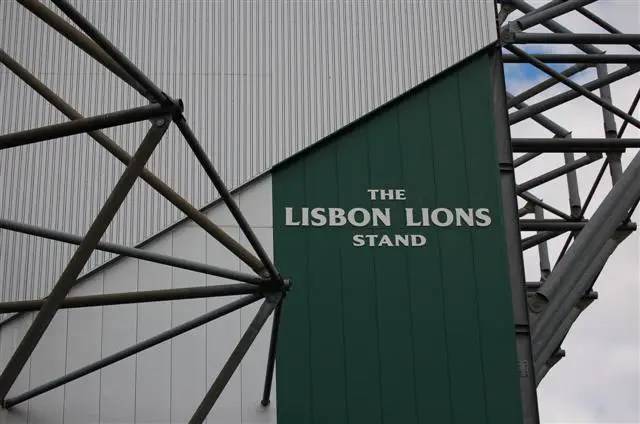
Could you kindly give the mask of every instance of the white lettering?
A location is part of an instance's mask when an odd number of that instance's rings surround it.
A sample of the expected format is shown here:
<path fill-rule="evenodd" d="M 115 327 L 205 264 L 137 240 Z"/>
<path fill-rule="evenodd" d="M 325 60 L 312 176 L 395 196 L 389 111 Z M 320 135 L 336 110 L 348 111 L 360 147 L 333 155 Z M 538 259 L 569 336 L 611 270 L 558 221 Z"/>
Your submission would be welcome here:
<path fill-rule="evenodd" d="M 399 245 L 405 246 L 409 246 L 409 235 L 395 235 L 395 238 L 396 246 L 401 246 Z"/>
<path fill-rule="evenodd" d="M 411 245 L 415 247 L 418 247 L 426 245 L 427 241 L 426 237 L 424 235 L 416 234 L 412 234 L 411 237 Z"/>
<path fill-rule="evenodd" d="M 394 190 L 380 190 L 380 200 L 393 200 L 394 198 Z"/>
<path fill-rule="evenodd" d="M 314 226 L 323 226 L 327 224 L 327 219 L 324 215 L 324 209 L 322 208 L 313 208 L 311 211 L 311 225 Z"/>
<path fill-rule="evenodd" d="M 299 221 L 294 222 L 293 217 L 293 208 L 289 207 L 285 207 L 285 225 L 288 226 L 297 226 L 301 225 Z"/>
<path fill-rule="evenodd" d="M 371 215 L 369 211 L 363 208 L 355 208 L 348 211 L 347 218 L 349 222 L 352 226 L 359 227 L 363 227 L 369 224 L 371 220 Z M 361 214 L 361 219 L 358 221 L 357 214 Z"/>
<path fill-rule="evenodd" d="M 344 226 L 347 222 L 344 209 L 338 208 L 329 208 L 329 225 L 332 226 Z"/>
<path fill-rule="evenodd" d="M 431 219 L 435 225 L 441 227 L 448 226 L 452 224 L 454 220 L 454 214 L 449 209 L 443 208 L 438 208 L 433 210 L 431 214 Z M 440 214 L 444 214 L 444 220 L 441 220 Z"/>
<path fill-rule="evenodd" d="M 461 222 L 464 221 L 466 225 L 470 226 L 474 226 L 474 218 L 473 209 L 469 208 L 470 209 L 455 208 L 456 216 L 456 226 L 460 227 L 462 225 Z"/>
<path fill-rule="evenodd" d="M 405 209 L 406 219 L 406 226 L 420 226 L 421 224 L 420 222 L 416 222 L 414 221 L 413 212 L 413 208 L 407 208 Z"/>
<path fill-rule="evenodd" d="M 360 247 L 364 246 L 365 243 L 363 235 L 359 234 L 357 234 L 353 236 L 353 246 Z"/>
<path fill-rule="evenodd" d="M 393 242 L 391 240 L 388 235 L 382 235 L 382 237 L 381 237 L 378 245 L 381 246 L 386 246 L 391 247 L 393 246 Z"/>
<path fill-rule="evenodd" d="M 391 224 L 391 220 L 390 209 L 385 207 L 384 211 L 378 208 L 374 208 L 373 211 L 373 222 L 374 226 L 379 226 L 379 222 L 381 221 L 382 222 L 384 226 L 390 226 Z"/>
<path fill-rule="evenodd" d="M 477 225 L 481 227 L 485 227 L 490 225 L 491 221 L 490 210 L 486 208 L 481 208 L 476 210 L 476 213 Z"/>

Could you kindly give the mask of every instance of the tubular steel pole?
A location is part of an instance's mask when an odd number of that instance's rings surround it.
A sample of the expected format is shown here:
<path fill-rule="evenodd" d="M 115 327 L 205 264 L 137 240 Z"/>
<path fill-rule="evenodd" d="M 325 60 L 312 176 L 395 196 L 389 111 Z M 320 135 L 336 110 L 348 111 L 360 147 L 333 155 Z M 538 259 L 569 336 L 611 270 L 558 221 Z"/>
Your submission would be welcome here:
<path fill-rule="evenodd" d="M 571 221 L 547 219 L 548 220 L 536 220 L 522 219 L 519 221 L 520 231 L 575 231 L 583 229 L 590 221 Z M 619 231 L 632 231 L 636 230 L 637 226 L 635 223 L 629 223 L 623 224 L 621 219 L 619 224 L 615 228 Z"/>
<path fill-rule="evenodd" d="M 68 297 L 63 301 L 60 307 L 62 309 L 127 304 L 190 299 L 239 295 L 257 293 L 260 289 L 252 285 L 241 284 L 233 284 L 210 286 L 200 286 L 183 288 L 106 294 Z M 42 307 L 46 299 L 5 302 L 0 303 L 0 313 L 24 312 L 37 311 Z"/>
<path fill-rule="evenodd" d="M 519 194 L 552 180 L 570 172 L 592 163 L 602 158 L 601 154 L 590 153 L 591 156 L 586 156 L 541 175 L 525 182 L 517 186 L 516 193 Z"/>
<path fill-rule="evenodd" d="M 52 0 L 52 2 L 109 55 L 135 80 L 158 102 L 165 102 L 168 98 L 164 93 L 121 52 L 88 20 L 81 14 L 69 3 L 65 0 Z"/>
<path fill-rule="evenodd" d="M 583 7 L 579 7 L 577 10 L 578 12 L 610 33 L 617 34 L 621 34 L 622 32 L 589 10 Z M 629 45 L 633 48 L 638 51 L 640 51 L 640 45 Z"/>
<path fill-rule="evenodd" d="M 244 356 L 255 339 L 269 316 L 281 299 L 281 295 L 277 295 L 268 298 L 264 301 L 257 313 L 217 377 L 189 421 L 189 424 L 196 424 L 203 423 L 211 409 L 228 383 Z"/>
<path fill-rule="evenodd" d="M 141 85 L 136 81 L 96 43 L 43 4 L 37 0 L 16 0 L 22 5 L 35 15 L 86 53 L 106 67 L 141 94 L 153 101 L 151 97 Z"/>
<path fill-rule="evenodd" d="M 156 103 L 139 107 L 71 121 L 23 131 L 2 135 L 0 135 L 0 149 L 16 147 L 34 143 L 78 134 L 121 125 L 124 125 L 174 113 L 181 108 L 181 101 L 178 99 L 177 103 L 161 104 Z"/>
<path fill-rule="evenodd" d="M 618 152 L 608 152 L 607 157 L 609 165 L 610 174 L 612 179 L 612 184 L 616 183 L 622 174 L 621 154 Z M 602 107 L 604 133 L 605 137 L 611 139 L 616 137 L 617 133 L 615 118 L 612 112 Z M 603 101 L 605 101 L 610 104 L 614 104 L 613 103 L 610 85 L 605 85 L 600 88 L 600 95 Z M 596 68 L 598 78 L 605 78 L 608 74 L 608 68 L 606 64 L 598 64 Z"/>
<path fill-rule="evenodd" d="M 96 246 L 97 250 L 108 252 L 184 269 L 245 282 L 256 285 L 266 285 L 269 281 L 253 275 L 226 269 L 185 259 L 173 257 L 142 249 L 123 246 L 107 242 L 99 242 Z M 0 219 L 0 228 L 66 243 L 78 245 L 83 241 L 83 237 L 66 233 L 2 219 Z"/>
<path fill-rule="evenodd" d="M 534 121 L 552 133 L 559 138 L 564 138 L 572 134 L 570 131 L 564 128 L 540 112 L 538 112 L 529 117 Z M 512 105 L 519 110 L 528 110 L 531 106 L 524 102 L 523 102 Z M 516 97 L 508 93 L 507 92 L 507 99 L 512 99 Z M 511 117 L 512 114 L 508 116 L 511 123 Z"/>
<path fill-rule="evenodd" d="M 515 96 L 508 101 L 507 106 L 509 108 L 521 103 L 538 94 L 560 83 L 555 78 L 549 77 L 549 78 Z M 566 69 L 562 71 L 562 74 L 568 77 L 572 76 L 589 68 L 591 65 L 579 64 Z"/>
<path fill-rule="evenodd" d="M 595 33 L 589 34 L 583 33 L 579 34 L 573 33 L 529 33 L 515 32 L 510 35 L 513 39 L 512 43 L 523 44 L 625 44 L 634 45 L 640 43 L 640 34 L 607 34 Z"/>
<path fill-rule="evenodd" d="M 529 59 L 529 62 L 537 68 L 560 81 L 569 87 L 590 100 L 620 117 L 640 129 L 640 121 L 617 107 L 607 102 L 584 87 L 563 75 L 547 65 L 532 57 L 524 51 L 512 45 L 509 45 L 505 47 L 520 57 Z M 609 80 L 605 83 L 600 85 L 600 87 L 609 84 Z M 601 83 L 608 78 L 598 79 Z M 608 74 L 609 78 L 616 73 Z"/>
<path fill-rule="evenodd" d="M 598 152 L 611 150 L 620 152 L 627 148 L 640 148 L 640 138 L 627 139 L 609 138 L 589 138 L 571 139 L 571 141 L 561 141 L 556 139 L 536 138 L 513 138 L 512 143 L 514 152 L 586 152 L 591 151 Z"/>
<path fill-rule="evenodd" d="M 634 65 L 632 66 L 626 66 L 609 74 L 604 78 L 591 81 L 581 86 L 569 79 L 562 80 L 563 76 L 560 74 L 558 78 L 561 82 L 570 81 L 566 84 L 571 84 L 572 88 L 576 87 L 575 89 L 569 90 L 541 101 L 532 105 L 510 114 L 509 119 L 510 124 L 514 124 L 557 106 L 579 97 L 585 93 L 589 93 L 590 96 L 585 96 L 591 99 L 595 98 L 600 99 L 589 91 L 595 90 L 636 73 L 640 70 L 640 66 Z M 533 64 L 534 62 L 545 67 L 544 71 L 549 70 L 556 75 L 559 74 L 552 69 L 541 62 L 533 58 L 527 62 Z M 522 57 L 523 59 L 532 57 L 525 53 Z M 601 99 L 597 101 L 602 107 Z"/>
<path fill-rule="evenodd" d="M 544 209 L 562 218 L 571 221 L 572 217 L 568 215 L 554 207 L 546 203 L 532 194 L 527 192 L 519 193 L 519 196 L 531 203 Z"/>
<path fill-rule="evenodd" d="M 564 291 L 561 297 L 552 298 L 548 309 L 538 316 L 534 315 L 534 331 L 537 335 L 534 339 L 534 357 L 536 362 L 546 361 L 560 344 L 564 335 L 556 330 L 561 327 L 575 306 L 592 286 L 609 258 L 618 246 L 630 233 L 625 231 L 620 231 L 613 234 L 602 246 L 594 256 L 574 270 L 578 274 L 578 278 L 565 281 L 569 287 L 563 287 Z M 536 293 L 544 290 L 545 284 Z M 579 235 L 575 240 L 578 244 Z M 552 311 L 552 307 L 558 309 Z M 570 256 L 568 252 L 565 257 Z"/>
<path fill-rule="evenodd" d="M 551 271 L 549 257 L 548 245 L 546 241 L 544 241 L 538 244 L 538 248 L 540 271 L 540 281 L 545 281 Z M 544 212 L 541 206 L 537 205 L 536 204 L 534 213 L 536 220 L 544 220 Z M 537 233 L 540 234 L 540 232 Z"/>
<path fill-rule="evenodd" d="M 204 213 L 197 209 L 154 174 L 145 168 L 140 177 L 177 208 L 201 227 L 259 275 L 263 274 L 265 268 L 261 261 L 239 243 L 211 221 Z M 71 120 L 82 119 L 83 116 L 7 54 L 0 48 L 0 61 L 26 83 Z M 124 164 L 128 165 L 131 161 L 131 156 L 114 141 L 99 131 L 92 131 L 87 134 Z"/>
<path fill-rule="evenodd" d="M 640 63 L 640 55 L 636 54 L 532 54 L 533 57 L 545 63 L 564 63 L 594 65 L 599 63 L 616 64 L 623 64 Z M 526 63 L 526 61 L 514 55 L 503 55 L 504 63 Z"/>
<path fill-rule="evenodd" d="M 218 174 L 213 164 L 205 152 L 183 116 L 181 114 L 173 119 L 193 152 L 235 219 L 251 245 L 258 256 L 267 269 L 271 278 L 278 281 L 282 284 L 282 279 L 280 275 L 243 215 L 236 203 L 231 196 L 226 186 Z"/>
<path fill-rule="evenodd" d="M 625 228 L 619 228 L 629 210 L 640 196 L 640 154 L 637 153 L 616 185 L 610 191 L 576 238 L 572 246 L 557 264 L 552 274 L 545 284 L 536 294 L 530 305 L 531 310 L 535 313 L 541 314 L 533 331 L 544 338 L 548 335 L 549 325 L 553 325 L 556 316 L 562 316 L 565 312 L 564 295 L 578 283 L 581 275 L 580 271 L 585 265 L 590 263 L 615 232 Z"/>
<path fill-rule="evenodd" d="M 98 361 L 76 370 L 64 376 L 42 385 L 17 396 L 11 398 L 7 398 L 3 403 L 4 407 L 8 408 L 82 377 L 90 373 L 98 370 L 168 340 L 230 313 L 254 302 L 263 297 L 261 294 L 251 294 L 207 313 L 201 316 L 172 328 L 168 330 L 125 349 L 108 356 Z"/>
<path fill-rule="evenodd" d="M 88 231 L 84 239 L 72 257 L 23 338 L 0 376 L 0 400 L 4 400 L 8 392 L 31 355 L 66 296 L 75 283 L 77 278 L 115 215 L 143 169 L 146 163 L 166 131 L 171 121 L 168 116 L 155 121 L 149 130 L 129 165 L 125 170 Z"/>
<path fill-rule="evenodd" d="M 520 30 L 525 30 L 548 20 L 567 13 L 583 6 L 593 3 L 598 0 L 575 0 L 571 1 L 561 2 L 554 6 L 550 7 L 530 13 L 514 21 L 514 23 L 518 26 Z"/>
<path fill-rule="evenodd" d="M 556 237 L 562 234 L 562 232 L 554 231 L 543 231 L 522 240 L 522 249 L 523 251 L 536 246 L 541 243 Z"/>
<path fill-rule="evenodd" d="M 261 404 L 266 407 L 270 404 L 270 399 L 275 363 L 277 346 L 277 342 L 279 330 L 282 305 L 283 299 L 278 304 L 275 309 L 269 348 L 267 365 L 262 401 L 261 399 Z"/>

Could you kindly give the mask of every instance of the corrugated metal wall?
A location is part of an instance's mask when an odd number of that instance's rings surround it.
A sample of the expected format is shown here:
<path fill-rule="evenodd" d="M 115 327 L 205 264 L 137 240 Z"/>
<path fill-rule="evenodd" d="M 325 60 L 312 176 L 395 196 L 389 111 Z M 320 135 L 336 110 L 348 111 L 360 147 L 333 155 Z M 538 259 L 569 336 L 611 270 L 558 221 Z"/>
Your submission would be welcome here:
<path fill-rule="evenodd" d="M 257 302 L 135 355 L 8 409 L 0 409 L 0 424 L 135 424 L 186 423 L 193 413 L 250 323 L 259 307 Z M 211 298 L 59 310 L 8 396 L 17 395 L 160 333 L 228 303 L 237 297 Z M 272 424 L 276 422 L 276 382 L 273 388 L 271 405 L 266 409 L 260 405 L 265 374 L 271 327 L 271 317 L 261 331 L 208 417 L 207 424 Z M 126 258 L 98 272 L 73 289 L 71 296 L 212 285 L 228 283 L 225 279 L 130 258 Z M 250 269 L 192 222 L 186 222 L 161 235 L 144 249 L 247 273 Z M 245 216 L 269 254 L 273 252 L 272 196 L 271 177 L 267 176 L 242 189 L 235 198 L 241 207 L 248 207 L 252 212 Z M 4 367 L 33 319 L 30 312 L 0 328 L 0 367 Z M 248 242 L 223 204 L 218 204 L 207 211 L 207 216 L 219 222 L 226 232 L 247 247 Z"/>
<path fill-rule="evenodd" d="M 157 83 L 166 92 L 185 101 L 187 117 L 230 188 L 235 188 L 288 156 L 495 40 L 493 0 L 454 0 L 362 2 L 269 1 L 106 0 L 86 2 L 76 1 L 76 6 Z M 0 151 L 0 217 L 83 235 L 124 167 L 86 136 L 77 136 L 64 141 L 51 141 L 24 148 Z M 0 1 L 0 45 L 86 116 L 144 104 L 142 98 L 15 2 Z M 3 300 L 41 297 L 47 294 L 75 247 L 0 231 L 0 275 Z M 143 183 L 138 182 L 104 238 L 126 245 L 135 245 L 180 219 L 181 214 Z M 181 138 L 173 128 L 152 158 L 150 168 L 198 207 L 215 199 L 215 193 Z M 4 68 L 0 68 L 0 134 L 66 120 L 48 105 Z M 144 135 L 145 123 L 105 131 L 131 153 Z M 95 268 L 111 256 L 96 252 L 86 269 Z"/>

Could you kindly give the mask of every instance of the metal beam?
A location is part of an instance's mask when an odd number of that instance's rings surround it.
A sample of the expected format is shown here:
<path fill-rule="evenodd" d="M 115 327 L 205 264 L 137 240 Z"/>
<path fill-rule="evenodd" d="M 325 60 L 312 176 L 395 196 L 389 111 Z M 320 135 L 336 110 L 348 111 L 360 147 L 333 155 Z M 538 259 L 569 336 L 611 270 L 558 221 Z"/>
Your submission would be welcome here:
<path fill-rule="evenodd" d="M 598 63 L 617 64 L 635 64 L 640 63 L 640 55 L 636 54 L 532 54 L 533 57 L 545 63 L 559 63 L 586 64 L 585 69 Z M 527 63 L 527 61 L 515 55 L 509 54 L 505 54 L 503 58 L 504 63 L 512 64 L 513 63 Z"/>
<path fill-rule="evenodd" d="M 582 297 L 571 310 L 569 314 L 565 319 L 558 327 L 554 335 L 552 345 L 558 340 L 556 350 L 551 353 L 552 354 L 543 361 L 542 358 L 536 359 L 536 370 L 540 370 L 536 374 L 536 384 L 539 384 L 546 374 L 547 371 L 557 363 L 557 360 L 553 360 L 554 356 L 569 332 L 570 329 L 582 312 L 598 298 L 598 293 L 594 291 L 590 291 Z"/>
<path fill-rule="evenodd" d="M 640 101 L 640 88 L 639 88 L 633 100 L 629 110 L 628 112 L 631 116 L 634 113 L 637 106 Z M 617 135 L 617 138 L 622 138 L 622 136 L 626 130 L 628 123 L 627 121 L 624 121 L 621 126 L 619 131 Z"/>
<path fill-rule="evenodd" d="M 549 77 L 549 78 L 513 97 L 508 101 L 507 106 L 509 108 L 513 107 L 518 104 L 523 102 L 536 95 L 560 83 L 555 78 Z M 572 76 L 590 67 L 589 65 L 579 64 L 566 69 L 562 71 L 562 74 L 568 77 Z"/>
<path fill-rule="evenodd" d="M 519 219 L 519 226 L 521 231 L 552 231 L 556 232 L 569 231 L 576 231 L 583 230 L 590 221 L 585 220 L 581 221 L 571 221 L 547 219 L 545 220 L 539 220 Z M 615 227 L 615 230 L 620 231 L 635 231 L 638 226 L 634 223 L 628 223 L 622 224 L 620 220 L 620 224 Z"/>
<path fill-rule="evenodd" d="M 504 42 L 516 44 L 617 44 L 640 44 L 640 34 L 615 34 L 595 33 L 591 34 L 561 33 L 533 33 L 511 32 Z"/>
<path fill-rule="evenodd" d="M 136 81 L 142 86 L 152 99 L 158 102 L 165 102 L 170 99 L 143 73 L 121 52 L 88 20 L 81 14 L 69 3 L 65 0 L 52 0 L 53 3 L 98 45 L 117 63 Z"/>
<path fill-rule="evenodd" d="M 268 297 L 263 303 L 252 321 L 217 377 L 189 421 L 189 424 L 194 424 L 203 423 L 211 409 L 228 383 L 237 368 L 266 321 L 274 309 L 281 299 L 281 295 Z"/>
<path fill-rule="evenodd" d="M 580 233 L 576 236 L 575 241 L 556 265 L 554 271 L 543 287 L 539 290 L 529 304 L 531 311 L 539 315 L 534 330 L 534 335 L 537 339 L 538 344 L 545 344 L 551 335 L 551 326 L 558 322 L 558 317 L 564 318 L 577 299 L 573 299 L 573 303 L 567 306 L 568 296 L 572 289 L 581 284 L 582 271 L 590 265 L 608 244 L 608 240 L 613 237 L 626 217 L 629 210 L 640 197 L 640 154 L 636 154 L 617 184 L 615 184 Z"/>
<path fill-rule="evenodd" d="M 106 128 L 133 123 L 165 115 L 170 115 L 180 111 L 182 102 L 179 99 L 176 103 L 160 104 L 152 104 L 134 108 L 105 114 L 42 127 L 8 134 L 0 135 L 0 150 L 3 149 L 21 146 L 48 140 L 60 138 Z"/>
<path fill-rule="evenodd" d="M 540 281 L 545 281 L 551 271 L 551 266 L 550 266 L 548 246 L 546 241 L 539 243 L 538 245 L 540 276 Z M 535 210 L 535 220 L 544 220 L 544 211 L 540 205 L 536 205 Z M 540 232 L 537 233 L 540 234 Z"/>
<path fill-rule="evenodd" d="M 259 275 L 263 273 L 265 268 L 261 261 L 237 241 L 216 225 L 201 211 L 196 208 L 190 203 L 149 170 L 145 168 L 140 177 L 189 218 L 191 219 L 246 264 Z M 83 116 L 6 53 L 0 49 L 0 62 L 6 66 L 28 85 L 71 120 L 82 119 Z M 131 155 L 123 149 L 114 141 L 100 131 L 92 131 L 87 134 L 125 165 L 129 164 L 132 159 Z"/>
<path fill-rule="evenodd" d="M 547 65 L 537 60 L 524 51 L 514 46 L 507 46 L 507 48 L 515 54 L 521 57 L 530 59 L 530 63 L 539 69 L 552 76 L 580 94 L 607 110 L 627 121 L 638 128 L 640 128 L 640 121 L 602 98 L 594 94 L 588 89 L 563 75 Z M 601 88 L 608 85 L 611 81 L 602 84 L 602 82 L 613 76 L 616 73 L 612 73 L 598 79 L 601 85 L 597 88 Z M 636 67 L 636 73 L 640 67 Z"/>
<path fill-rule="evenodd" d="M 541 25 L 545 27 L 551 31 L 556 33 L 573 34 L 570 30 L 563 26 L 552 20 L 548 20 L 541 23 Z M 518 9 L 524 13 L 529 13 L 535 10 L 536 8 L 527 3 L 525 0 L 510 0 L 513 5 Z M 575 44 L 576 47 L 586 53 L 591 54 L 601 54 L 605 52 L 596 47 L 592 45 L 588 44 Z"/>
<path fill-rule="evenodd" d="M 525 30 L 548 20 L 572 11 L 580 7 L 593 3 L 598 0 L 571 0 L 573 1 L 560 2 L 550 7 L 535 11 L 527 14 L 510 23 L 515 26 L 520 30 Z"/>
<path fill-rule="evenodd" d="M 533 178 L 517 186 L 516 194 L 520 194 L 531 189 L 548 182 L 554 179 L 601 159 L 602 155 L 592 153 L 591 156 L 585 156 L 571 163 L 566 164 L 541 175 Z"/>
<path fill-rule="evenodd" d="M 120 178 L 89 229 L 84 239 L 68 263 L 42 307 L 35 317 L 22 340 L 5 367 L 0 377 L 0 400 L 4 400 L 8 392 L 31 355 L 66 296 L 74 285 L 77 278 L 112 220 L 143 169 L 146 163 L 169 126 L 170 122 L 169 116 L 154 122 L 135 154 L 132 160 Z"/>
<path fill-rule="evenodd" d="M 541 199 L 538 198 L 532 194 L 527 192 L 522 193 L 518 194 L 520 197 L 535 205 L 540 207 L 566 220 L 571 220 L 572 218 L 571 216 L 550 205 L 546 203 Z"/>
<path fill-rule="evenodd" d="M 145 97 L 153 100 L 142 86 L 136 81 L 96 43 L 57 14 L 37 0 L 16 0 L 22 5 L 31 12 L 86 53 L 103 65 Z"/>
<path fill-rule="evenodd" d="M 513 159 L 513 164 L 514 168 L 516 168 L 530 161 L 539 156 L 540 156 L 541 153 L 527 153 L 523 155 L 522 155 L 517 158 Z"/>
<path fill-rule="evenodd" d="M 541 243 L 556 237 L 564 233 L 561 231 L 541 231 L 536 234 L 526 238 L 522 240 L 521 245 L 523 251 L 527 250 L 536 246 Z"/>
<path fill-rule="evenodd" d="M 100 360 L 69 373 L 64 376 L 39 386 L 33 389 L 14 397 L 3 400 L 3 407 L 8 408 L 82 377 L 93 372 L 168 340 L 230 313 L 250 304 L 262 298 L 263 294 L 251 294 L 177 326 L 125 349 L 110 355 Z"/>
<path fill-rule="evenodd" d="M 579 7 L 577 10 L 578 12 L 607 31 L 613 34 L 621 34 L 622 32 L 592 12 L 587 9 L 583 7 Z M 640 45 L 631 45 L 631 47 L 640 52 Z"/>
<path fill-rule="evenodd" d="M 213 164 L 203 149 L 195 135 L 186 121 L 182 114 L 174 118 L 175 123 L 216 189 L 239 225 L 242 231 L 267 270 L 268 275 L 262 275 L 270 278 L 282 284 L 282 278 L 277 270 L 234 200 L 216 170 Z"/>
<path fill-rule="evenodd" d="M 283 299 L 285 298 L 283 297 L 278 304 L 275 309 L 269 348 L 266 372 L 262 398 L 261 403 L 264 407 L 270 405 L 270 399 L 275 363 L 278 337 Z"/>
<path fill-rule="evenodd" d="M 559 346 L 570 328 L 563 329 L 562 326 L 567 324 L 567 320 L 571 319 L 572 311 L 586 292 L 592 288 L 608 259 L 622 241 L 628 236 L 630 232 L 617 232 L 613 237 L 607 240 L 601 250 L 577 272 L 581 273 L 576 283 L 567 288 L 562 299 L 555 299 L 560 306 L 556 313 L 546 315 L 550 310 L 544 311 L 542 315 L 533 315 L 534 325 L 538 334 L 534 340 L 534 356 L 536 363 L 545 361 L 552 355 L 554 347 Z M 543 285 L 537 293 L 545 289 Z M 569 325 L 573 322 L 569 321 Z"/>
<path fill-rule="evenodd" d="M 640 138 L 629 139 L 609 138 L 588 138 L 572 139 L 569 141 L 564 141 L 556 139 L 536 138 L 516 138 L 512 140 L 513 152 L 602 152 L 613 151 L 622 152 L 628 148 L 640 148 Z"/>
<path fill-rule="evenodd" d="M 139 248 L 134 248 L 107 242 L 99 242 L 96 246 L 97 250 L 108 252 L 161 264 L 203 273 L 210 275 L 241 281 L 256 285 L 267 285 L 270 281 L 253 275 L 226 269 L 185 259 L 169 256 Z M 11 220 L 0 219 L 0 228 L 21 233 L 71 244 L 79 245 L 83 242 L 83 237 L 53 230 L 42 228 L 27 224 L 10 221 Z"/>
<path fill-rule="evenodd" d="M 569 79 L 562 80 L 563 76 L 561 74 L 558 79 L 563 82 L 568 81 L 572 89 L 546 99 L 525 108 L 518 108 L 522 110 L 514 112 L 509 115 L 509 123 L 514 124 L 537 115 L 556 106 L 566 103 L 583 95 L 592 99 L 594 97 L 599 99 L 595 102 L 602 106 L 600 98 L 590 92 L 634 74 L 640 71 L 640 67 L 636 65 L 631 66 L 626 66 L 609 74 L 604 78 L 599 78 L 587 83 L 582 86 Z M 559 74 L 539 61 L 537 62 L 545 67 L 544 71 L 549 70 L 554 74 Z M 585 92 L 589 93 L 589 96 L 584 95 Z"/>
<path fill-rule="evenodd" d="M 98 295 L 76 296 L 65 298 L 60 307 L 62 309 L 140 303 L 177 300 L 229 296 L 256 293 L 262 289 L 252 285 L 239 283 L 233 284 L 206 286 L 200 286 L 181 288 L 157 290 L 102 294 Z M 25 312 L 40 310 L 46 299 L 21 301 L 0 302 L 0 313 Z"/>
<path fill-rule="evenodd" d="M 564 138 L 570 136 L 571 132 L 558 124 L 543 114 L 538 112 L 526 118 L 530 118 L 543 127 L 552 133 L 559 138 Z M 523 110 L 529 110 L 530 106 L 524 102 L 512 105 L 520 111 Z M 507 92 L 507 99 L 510 100 L 516 97 Z M 511 124 L 511 116 L 515 114 L 513 113 L 509 116 L 509 120 Z"/>
<path fill-rule="evenodd" d="M 491 53 L 492 99 L 497 155 L 499 165 L 499 177 L 506 238 L 510 290 L 516 346 L 518 381 L 522 403 L 522 423 L 527 424 L 535 424 L 539 422 L 537 394 L 535 387 L 535 377 L 529 323 L 526 293 L 523 283 L 525 277 L 523 259 L 521 251 L 521 237 L 517 222 L 517 199 L 515 195 L 515 181 L 506 103 L 507 99 L 503 66 L 500 59 L 501 51 L 497 46 Z"/>

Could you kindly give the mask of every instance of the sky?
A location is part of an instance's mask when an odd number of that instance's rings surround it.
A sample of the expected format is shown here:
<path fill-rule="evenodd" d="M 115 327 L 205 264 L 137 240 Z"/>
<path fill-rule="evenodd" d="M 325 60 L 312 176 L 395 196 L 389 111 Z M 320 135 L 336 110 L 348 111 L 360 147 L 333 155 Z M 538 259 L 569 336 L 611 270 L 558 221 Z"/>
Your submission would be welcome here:
<path fill-rule="evenodd" d="M 610 259 L 594 287 L 600 297 L 581 315 L 562 345 L 567 354 L 549 373 L 541 383 L 538 392 L 542 423 L 596 423 L 601 424 L 640 423 L 640 239 L 637 232 L 627 238 Z M 602 110 L 588 99 L 580 98 L 545 113 L 549 117 L 572 132 L 573 137 L 603 137 Z M 623 32 L 640 34 L 640 0 L 602 0 L 586 7 L 605 19 Z M 507 89 L 515 95 L 547 77 L 529 65 L 506 65 Z M 516 170 L 516 182 L 523 182 L 534 176 L 563 164 L 563 154 L 544 154 Z M 531 191 L 537 196 L 567 212 L 566 178 L 559 178 Z M 611 85 L 614 104 L 626 111 L 640 85 L 640 77 L 635 75 Z M 599 27 L 575 12 L 556 20 L 573 31 L 583 33 L 604 32 Z M 550 133 L 532 121 L 526 120 L 511 127 L 512 137 L 550 137 Z M 601 165 L 602 160 L 579 170 L 577 174 L 583 202 Z M 537 248 L 525 251 L 525 269 L 528 281 L 537 281 L 539 277 Z M 541 47 L 533 45 L 526 49 L 535 53 L 582 53 L 573 47 L 557 45 Z M 607 172 L 592 204 L 597 206 L 611 187 L 611 181 Z M 548 243 L 553 263 L 566 238 L 560 237 Z M 533 103 L 568 89 L 560 84 L 527 102 Z M 610 53 L 638 53 L 627 46 L 599 46 Z M 595 73 L 591 70 L 576 75 L 575 80 L 582 83 L 594 79 Z M 640 131 L 629 126 L 624 137 L 640 137 Z M 622 159 L 625 166 L 638 150 L 628 150 Z M 507 20 L 515 19 L 521 14 L 513 12 Z M 534 5 L 543 5 L 546 1 L 530 1 Z M 640 216 L 636 211 L 633 221 L 640 222 Z M 528 31 L 547 31 L 538 26 Z M 610 71 L 622 66 L 610 66 Z"/>

